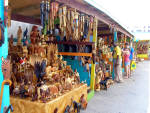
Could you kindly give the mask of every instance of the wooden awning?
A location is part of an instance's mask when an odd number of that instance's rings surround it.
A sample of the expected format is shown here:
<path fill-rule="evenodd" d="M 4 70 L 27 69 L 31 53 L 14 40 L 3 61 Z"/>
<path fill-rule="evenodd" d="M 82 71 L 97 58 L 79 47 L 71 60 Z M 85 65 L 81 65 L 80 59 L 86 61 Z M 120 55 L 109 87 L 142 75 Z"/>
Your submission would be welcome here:
<path fill-rule="evenodd" d="M 134 36 L 113 19 L 105 13 L 91 5 L 92 4 L 89 4 L 83 0 L 54 0 L 56 1 L 60 3 L 60 4 L 64 4 L 68 6 L 69 7 L 75 8 L 81 12 L 85 13 L 89 15 L 95 16 L 99 21 L 98 29 L 101 30 L 110 30 L 111 27 L 115 27 L 117 31 L 124 34 L 129 37 L 133 37 Z M 12 8 L 12 20 L 20 21 L 29 23 L 36 24 L 40 25 L 40 4 L 41 0 L 10 0 L 10 4 Z"/>

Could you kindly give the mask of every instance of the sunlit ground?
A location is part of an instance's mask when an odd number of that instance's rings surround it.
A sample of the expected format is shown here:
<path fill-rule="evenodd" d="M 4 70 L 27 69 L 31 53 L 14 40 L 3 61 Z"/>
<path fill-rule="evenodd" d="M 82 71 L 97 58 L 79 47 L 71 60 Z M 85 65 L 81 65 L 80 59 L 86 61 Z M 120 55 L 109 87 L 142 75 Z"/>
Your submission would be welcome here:
<path fill-rule="evenodd" d="M 84 111 L 81 113 L 150 113 L 150 106 L 149 102 L 150 98 L 149 99 L 150 89 L 150 61 L 145 61 L 138 64 L 137 63 L 137 68 L 134 73 L 132 77 L 132 78 L 123 80 L 125 82 L 120 84 L 115 84 L 111 86 L 108 90 L 109 91 L 103 91 L 97 92 L 93 98 L 92 98 L 88 104 L 88 108 Z"/>

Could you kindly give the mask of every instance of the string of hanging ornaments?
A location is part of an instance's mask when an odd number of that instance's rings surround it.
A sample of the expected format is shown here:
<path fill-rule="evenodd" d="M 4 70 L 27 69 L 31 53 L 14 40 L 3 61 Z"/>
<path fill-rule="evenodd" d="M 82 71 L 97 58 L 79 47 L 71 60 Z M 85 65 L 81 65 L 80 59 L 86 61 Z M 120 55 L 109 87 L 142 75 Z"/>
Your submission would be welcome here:
<path fill-rule="evenodd" d="M 54 28 L 54 20 L 56 19 L 58 10 L 59 8 L 59 4 L 57 2 L 53 2 L 50 0 L 42 0 L 40 4 L 41 19 L 41 24 L 43 29 L 43 33 L 44 35 L 49 34 L 53 34 Z"/>

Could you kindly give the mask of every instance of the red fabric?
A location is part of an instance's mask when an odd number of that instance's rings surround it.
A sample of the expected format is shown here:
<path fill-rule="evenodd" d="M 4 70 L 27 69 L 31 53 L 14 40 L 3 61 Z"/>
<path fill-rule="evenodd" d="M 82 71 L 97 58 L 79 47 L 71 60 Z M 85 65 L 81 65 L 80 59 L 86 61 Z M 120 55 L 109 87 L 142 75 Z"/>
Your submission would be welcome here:
<path fill-rule="evenodd" d="M 129 56 L 130 58 L 130 51 L 128 50 L 126 50 L 124 55 L 125 61 L 126 62 L 130 62 Z"/>

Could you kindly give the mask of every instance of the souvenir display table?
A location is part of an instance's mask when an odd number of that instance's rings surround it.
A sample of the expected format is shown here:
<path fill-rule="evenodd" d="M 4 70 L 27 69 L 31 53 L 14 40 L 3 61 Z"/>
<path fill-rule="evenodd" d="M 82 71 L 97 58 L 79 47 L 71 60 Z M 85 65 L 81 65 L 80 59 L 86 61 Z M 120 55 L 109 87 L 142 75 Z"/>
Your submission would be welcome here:
<path fill-rule="evenodd" d="M 13 113 L 53 113 L 56 108 L 58 108 L 58 113 L 62 113 L 64 112 L 67 105 L 71 105 L 71 98 L 72 98 L 76 101 L 78 102 L 82 94 L 86 95 L 85 96 L 86 99 L 87 97 L 87 85 L 80 85 L 82 86 L 77 86 L 77 87 L 68 92 L 67 92 L 61 96 L 58 97 L 46 103 L 44 103 L 37 101 L 34 102 L 30 101 L 30 100 L 11 97 L 10 100 L 11 104 L 12 104 L 14 109 L 15 109 Z"/>

